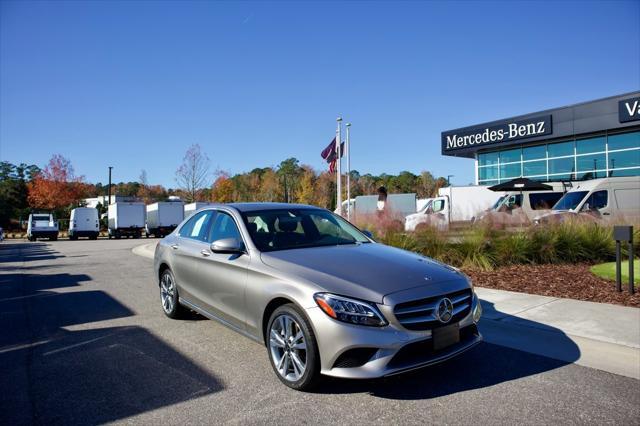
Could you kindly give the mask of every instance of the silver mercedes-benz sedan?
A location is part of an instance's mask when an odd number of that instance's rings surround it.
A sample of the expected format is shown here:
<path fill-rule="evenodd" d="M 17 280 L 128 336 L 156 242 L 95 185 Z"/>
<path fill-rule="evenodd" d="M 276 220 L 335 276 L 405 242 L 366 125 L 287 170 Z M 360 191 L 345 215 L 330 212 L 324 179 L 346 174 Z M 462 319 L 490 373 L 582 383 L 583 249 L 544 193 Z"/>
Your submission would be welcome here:
<path fill-rule="evenodd" d="M 476 326 L 481 314 L 481 307 L 469 278 L 456 269 L 417 254 L 379 244 L 342 218 L 324 209 L 303 205 L 268 203 L 241 203 L 213 206 L 196 212 L 159 243 L 156 249 L 154 266 L 164 313 L 171 318 L 178 318 L 190 311 L 198 312 L 266 345 L 269 359 L 276 374 L 283 383 L 294 389 L 307 389 L 317 382 L 320 374 L 346 378 L 373 378 L 395 374 L 437 363 L 457 355 L 479 343 L 482 338 Z"/>

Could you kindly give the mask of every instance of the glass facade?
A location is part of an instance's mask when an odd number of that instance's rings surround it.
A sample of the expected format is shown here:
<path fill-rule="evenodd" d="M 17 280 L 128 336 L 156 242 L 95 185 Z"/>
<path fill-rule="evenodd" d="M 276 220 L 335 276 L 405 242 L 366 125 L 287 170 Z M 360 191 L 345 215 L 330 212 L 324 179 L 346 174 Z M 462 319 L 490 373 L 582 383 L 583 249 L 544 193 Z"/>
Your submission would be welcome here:
<path fill-rule="evenodd" d="M 545 181 L 576 180 L 623 176 L 640 176 L 640 130 L 629 133 L 604 135 L 530 146 L 510 147 L 504 150 L 481 153 L 477 154 L 478 174 L 478 185 L 492 185 L 519 177 L 526 177 L 534 180 Z"/>

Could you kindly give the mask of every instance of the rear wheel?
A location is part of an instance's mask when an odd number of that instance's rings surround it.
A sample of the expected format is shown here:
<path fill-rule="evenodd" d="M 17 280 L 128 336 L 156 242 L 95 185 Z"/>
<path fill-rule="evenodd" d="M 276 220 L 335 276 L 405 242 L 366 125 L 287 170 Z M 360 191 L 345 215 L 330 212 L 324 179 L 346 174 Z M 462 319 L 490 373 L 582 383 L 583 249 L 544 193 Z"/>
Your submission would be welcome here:
<path fill-rule="evenodd" d="M 175 278 L 171 270 L 165 269 L 162 274 L 160 280 L 160 297 L 163 311 L 167 317 L 174 319 L 179 319 L 185 317 L 186 310 L 183 306 L 179 304 L 178 293 Z"/>
<path fill-rule="evenodd" d="M 312 329 L 305 315 L 292 304 L 287 304 L 276 309 L 272 315 L 268 324 L 266 337 L 269 357 L 273 370 L 281 381 L 289 387 L 298 390 L 309 390 L 319 382 L 320 360 L 315 337 Z"/>

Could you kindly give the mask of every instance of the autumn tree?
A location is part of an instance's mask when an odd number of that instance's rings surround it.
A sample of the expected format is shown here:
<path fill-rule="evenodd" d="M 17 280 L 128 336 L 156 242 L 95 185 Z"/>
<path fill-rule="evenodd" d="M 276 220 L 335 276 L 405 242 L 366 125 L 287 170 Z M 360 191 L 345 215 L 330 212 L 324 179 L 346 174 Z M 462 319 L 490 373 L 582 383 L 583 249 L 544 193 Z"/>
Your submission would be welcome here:
<path fill-rule="evenodd" d="M 314 193 L 315 189 L 316 173 L 310 166 L 304 165 L 302 168 L 302 172 L 299 180 L 299 184 L 296 189 L 295 196 L 295 201 L 299 203 L 306 204 L 315 204 L 315 195 Z"/>
<path fill-rule="evenodd" d="M 228 174 L 225 172 L 217 172 L 218 176 L 214 182 L 211 193 L 211 201 L 222 203 L 234 202 L 234 185 Z"/>
<path fill-rule="evenodd" d="M 192 202 L 197 201 L 199 193 L 206 185 L 209 175 L 210 161 L 208 157 L 202 150 L 199 144 L 195 144 L 190 146 L 183 158 L 183 162 L 176 172 L 176 181 L 179 187 L 185 194 L 186 202 Z"/>
<path fill-rule="evenodd" d="M 28 201 L 31 208 L 53 210 L 60 212 L 63 209 L 77 203 L 86 195 L 87 187 L 84 183 L 83 177 L 76 177 L 70 160 L 56 153 L 50 160 L 46 167 L 31 180 L 28 185 Z"/>

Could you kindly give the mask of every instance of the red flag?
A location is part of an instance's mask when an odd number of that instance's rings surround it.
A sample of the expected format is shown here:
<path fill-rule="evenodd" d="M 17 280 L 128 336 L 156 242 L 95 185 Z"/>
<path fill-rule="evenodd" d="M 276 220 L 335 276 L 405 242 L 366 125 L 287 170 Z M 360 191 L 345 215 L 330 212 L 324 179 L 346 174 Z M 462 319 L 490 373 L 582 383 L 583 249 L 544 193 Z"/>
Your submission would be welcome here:
<path fill-rule="evenodd" d="M 336 163 L 335 159 L 329 163 L 329 172 L 331 173 L 335 173 L 336 169 Z"/>
<path fill-rule="evenodd" d="M 335 152 L 335 150 L 336 138 L 334 137 L 330 144 L 321 152 L 321 157 L 329 162 L 328 158 L 330 154 Z"/>
<path fill-rule="evenodd" d="M 331 163 L 331 162 L 335 161 L 336 155 L 335 149 L 332 151 L 331 151 L 326 159 L 327 163 Z M 341 151 L 341 159 L 344 155 L 345 151 L 344 146 L 345 148 L 345 144 L 346 143 L 342 142 L 340 147 Z M 335 148 L 335 143 L 334 146 Z"/>

